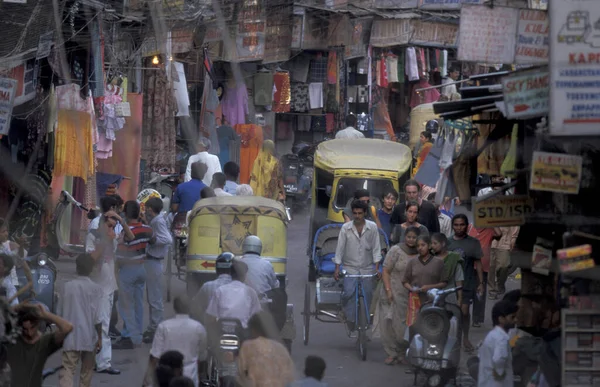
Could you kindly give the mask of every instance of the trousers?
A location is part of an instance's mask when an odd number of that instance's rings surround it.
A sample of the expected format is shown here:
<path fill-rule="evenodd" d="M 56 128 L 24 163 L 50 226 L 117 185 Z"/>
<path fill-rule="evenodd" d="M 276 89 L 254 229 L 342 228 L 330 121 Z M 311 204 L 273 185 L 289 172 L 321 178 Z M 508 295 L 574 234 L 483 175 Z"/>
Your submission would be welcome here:
<path fill-rule="evenodd" d="M 146 272 L 144 264 L 126 264 L 120 267 L 118 274 L 120 294 L 118 305 L 119 313 L 124 321 L 124 325 L 120 335 L 124 338 L 130 338 L 134 344 L 142 344 L 143 322 L 143 313 L 144 307 L 143 302 L 144 295 L 143 293 L 146 282 Z"/>
<path fill-rule="evenodd" d="M 59 387 L 74 387 L 74 377 L 78 363 L 81 363 L 79 385 L 79 387 L 90 387 L 92 378 L 95 359 L 94 353 L 86 351 L 63 351 L 62 356 L 62 364 L 64 368 L 59 372 Z"/>
<path fill-rule="evenodd" d="M 146 272 L 146 286 L 147 298 L 149 306 L 149 322 L 147 330 L 151 332 L 155 331 L 158 325 L 163 320 L 163 312 L 164 308 L 163 303 L 162 287 L 163 261 L 158 259 L 147 259 L 144 264 Z"/>
<path fill-rule="evenodd" d="M 356 323 L 356 311 L 357 305 L 355 301 L 356 297 L 356 285 L 359 278 L 344 278 L 343 283 L 342 302 L 345 315 L 346 321 Z M 363 308 L 366 307 L 366 312 L 362 309 L 359 313 L 368 313 L 373 296 L 373 282 L 371 278 L 363 278 L 363 289 L 365 305 Z"/>
<path fill-rule="evenodd" d="M 505 286 L 508 276 L 508 269 L 510 265 L 510 251 L 493 248 L 491 251 L 491 255 L 489 277 L 489 288 L 490 292 L 494 292 L 505 293 Z"/>
<path fill-rule="evenodd" d="M 98 371 L 106 370 L 111 367 L 112 350 L 111 339 L 109 335 L 109 329 L 112 310 L 114 292 L 102 295 L 100 300 L 99 313 L 102 324 L 102 349 L 96 356 L 96 367 Z"/>

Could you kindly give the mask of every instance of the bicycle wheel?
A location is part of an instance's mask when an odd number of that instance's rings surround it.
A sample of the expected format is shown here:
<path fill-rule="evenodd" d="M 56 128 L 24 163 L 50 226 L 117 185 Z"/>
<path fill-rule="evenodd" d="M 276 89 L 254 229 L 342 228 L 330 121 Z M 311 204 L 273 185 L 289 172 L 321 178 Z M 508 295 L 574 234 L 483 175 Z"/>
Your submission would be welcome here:
<path fill-rule="evenodd" d="M 311 314 L 310 309 L 310 299 L 311 295 L 309 282 L 305 286 L 305 293 L 303 315 L 303 340 L 305 347 L 308 343 L 309 339 L 309 334 L 310 318 Z"/>
<path fill-rule="evenodd" d="M 359 352 L 360 357 L 362 361 L 366 361 L 367 355 L 367 330 L 368 328 L 366 312 L 364 309 L 364 301 L 363 297 L 359 297 L 358 302 L 358 306 L 357 311 L 358 315 L 357 317 L 358 327 L 357 325 L 358 333 L 357 340 Z"/>

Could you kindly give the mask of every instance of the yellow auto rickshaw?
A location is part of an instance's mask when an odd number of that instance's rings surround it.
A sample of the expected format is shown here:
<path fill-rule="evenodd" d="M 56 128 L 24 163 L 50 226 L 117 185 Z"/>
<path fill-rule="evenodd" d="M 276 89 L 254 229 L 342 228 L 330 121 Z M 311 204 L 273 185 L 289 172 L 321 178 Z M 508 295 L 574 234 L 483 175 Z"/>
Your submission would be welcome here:
<path fill-rule="evenodd" d="M 385 140 L 371 139 L 334 139 L 319 144 L 314 157 L 314 170 L 309 231 L 308 253 L 309 259 L 309 280 L 314 282 L 316 273 L 311 257 L 313 239 L 316 232 L 320 227 L 330 223 L 344 223 L 343 211 L 351 201 L 356 190 L 362 188 L 369 190 L 371 197 L 371 203 L 381 208 L 381 200 L 385 190 L 392 187 L 400 193 L 401 185 L 409 178 L 412 159 L 410 148 L 402 144 Z"/>
<path fill-rule="evenodd" d="M 215 269 L 216 258 L 223 252 L 230 252 L 237 256 L 242 256 L 242 243 L 247 235 L 257 235 L 261 240 L 263 245 L 262 256 L 271 262 L 281 284 L 285 284 L 286 276 L 287 250 L 286 227 L 287 218 L 285 208 L 280 202 L 261 197 L 251 196 L 230 196 L 203 199 L 196 204 L 190 214 L 189 223 L 188 245 L 186 259 L 186 278 L 188 293 L 192 297 L 204 283 L 216 278 Z"/>

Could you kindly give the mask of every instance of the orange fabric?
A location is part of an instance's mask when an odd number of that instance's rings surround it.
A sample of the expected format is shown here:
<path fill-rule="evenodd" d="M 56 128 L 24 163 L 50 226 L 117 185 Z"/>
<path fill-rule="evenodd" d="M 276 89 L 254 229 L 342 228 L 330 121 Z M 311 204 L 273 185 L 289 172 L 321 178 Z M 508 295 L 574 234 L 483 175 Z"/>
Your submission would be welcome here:
<path fill-rule="evenodd" d="M 89 176 L 94 175 L 94 159 L 92 139 L 92 126 L 91 117 L 89 113 L 70 110 L 58 110 L 58 124 L 55 133 L 54 167 L 53 176 L 64 176 L 81 177 L 86 183 Z"/>
<path fill-rule="evenodd" d="M 426 142 L 422 147 L 419 153 L 419 155 L 417 159 L 417 163 L 414 169 L 413 170 L 413 176 L 416 175 L 416 174 L 425 160 L 432 147 L 433 143 L 429 142 Z"/>
<path fill-rule="evenodd" d="M 263 131 L 261 126 L 250 124 L 239 124 L 234 126 L 236 133 L 241 137 L 240 155 L 240 171 L 239 180 L 240 184 L 249 184 L 250 180 L 250 177 L 254 162 L 263 144 Z"/>
<path fill-rule="evenodd" d="M 391 141 L 396 141 L 396 137 L 394 131 L 391 121 L 388 109 L 388 105 L 383 100 L 374 107 L 374 125 L 376 129 L 385 128 L 388 135 Z"/>
<path fill-rule="evenodd" d="M 421 302 L 419 294 L 413 292 L 409 292 L 409 298 L 406 325 L 410 327 L 416 322 L 419 311 L 421 306 Z M 417 259 L 419 258 L 414 258 Z"/>

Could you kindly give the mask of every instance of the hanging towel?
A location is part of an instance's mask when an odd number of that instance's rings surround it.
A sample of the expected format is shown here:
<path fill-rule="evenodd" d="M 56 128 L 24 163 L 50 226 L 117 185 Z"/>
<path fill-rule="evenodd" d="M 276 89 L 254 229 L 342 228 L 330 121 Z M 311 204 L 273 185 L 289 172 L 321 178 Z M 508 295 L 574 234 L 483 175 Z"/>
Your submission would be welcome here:
<path fill-rule="evenodd" d="M 309 93 L 310 109 L 318 109 L 323 108 L 323 84 L 319 82 L 315 83 L 311 83 L 309 86 Z"/>
<path fill-rule="evenodd" d="M 278 113 L 285 113 L 290 111 L 291 92 L 290 81 L 290 74 L 286 72 L 277 72 L 274 77 L 274 83 L 277 90 L 274 94 L 272 111 Z"/>
<path fill-rule="evenodd" d="M 387 88 L 389 84 L 388 82 L 388 78 L 386 60 L 384 56 L 382 54 L 380 62 L 379 63 L 380 68 L 379 75 L 380 79 L 379 84 L 380 82 L 379 86 L 386 88 Z"/>
<path fill-rule="evenodd" d="M 273 94 L 274 74 L 269 72 L 258 72 L 254 77 L 254 101 L 255 105 L 260 106 L 270 106 L 273 102 Z"/>
<path fill-rule="evenodd" d="M 447 50 L 442 50 L 441 55 L 439 67 L 440 67 L 440 74 L 442 78 L 446 77 L 448 75 L 447 71 L 448 61 L 448 54 Z"/>
<path fill-rule="evenodd" d="M 336 84 L 338 79 L 338 71 L 339 67 L 337 61 L 337 52 L 335 51 L 330 51 L 328 56 L 327 69 L 327 83 L 330 84 Z"/>
<path fill-rule="evenodd" d="M 386 59 L 386 68 L 388 76 L 388 81 L 391 82 L 397 82 L 399 81 L 398 76 L 398 57 L 394 55 L 389 55 Z"/>
<path fill-rule="evenodd" d="M 406 62 L 405 67 L 406 73 L 409 81 L 414 81 L 419 80 L 419 71 L 417 61 L 416 50 L 412 47 L 408 47 L 406 50 Z"/>
<path fill-rule="evenodd" d="M 397 72 L 398 82 L 403 83 L 405 82 L 405 73 L 406 57 L 405 52 L 403 49 L 398 56 L 397 67 Z"/>
<path fill-rule="evenodd" d="M 424 49 L 425 56 L 426 70 L 429 74 L 432 70 L 432 69 L 430 61 L 430 49 Z"/>
<path fill-rule="evenodd" d="M 296 112 L 307 112 L 309 109 L 309 85 L 304 83 L 300 83 L 294 82 L 291 87 L 291 111 Z"/>

